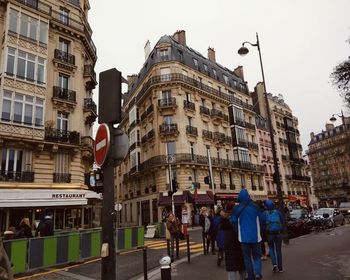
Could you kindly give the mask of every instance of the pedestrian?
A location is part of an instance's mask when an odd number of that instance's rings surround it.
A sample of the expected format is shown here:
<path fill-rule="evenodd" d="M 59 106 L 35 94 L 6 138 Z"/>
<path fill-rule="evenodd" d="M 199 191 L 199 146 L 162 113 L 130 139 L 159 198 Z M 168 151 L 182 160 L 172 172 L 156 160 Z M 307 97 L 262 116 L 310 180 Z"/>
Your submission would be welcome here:
<path fill-rule="evenodd" d="M 230 219 L 231 224 L 238 227 L 238 237 L 242 248 L 246 270 L 248 274 L 248 280 L 258 280 L 262 279 L 261 245 L 260 244 L 261 240 L 260 230 L 262 223 L 263 216 L 260 210 L 258 205 L 252 201 L 248 192 L 246 189 L 242 189 L 238 196 L 239 205 L 235 206 L 232 211 Z M 254 266 L 252 260 L 253 258 Z"/>
<path fill-rule="evenodd" d="M 217 206 L 215 210 L 215 215 L 211 223 L 211 225 L 208 234 L 210 236 L 211 240 L 215 240 L 218 248 L 218 252 L 217 265 L 220 266 L 222 261 L 224 258 L 224 232 L 221 227 L 221 219 L 220 212 L 222 211 L 222 207 L 221 206 Z"/>
<path fill-rule="evenodd" d="M 179 242 L 179 237 L 181 229 L 181 224 L 178 218 L 172 213 L 170 213 L 167 220 L 166 225 L 167 228 L 170 234 L 171 248 L 171 260 L 173 263 L 174 259 L 174 243 L 175 241 L 177 245 Z"/>
<path fill-rule="evenodd" d="M 283 216 L 279 210 L 275 209 L 273 201 L 267 200 L 265 203 L 267 209 L 264 214 L 266 218 L 264 218 L 268 244 L 270 256 L 273 267 L 273 272 L 283 272 L 282 259 L 282 252 L 283 230 Z"/>
<path fill-rule="evenodd" d="M 54 235 L 54 230 L 52 218 L 52 214 L 51 213 L 47 213 L 41 221 L 40 221 L 36 230 L 36 236 L 41 237 Z"/>
<path fill-rule="evenodd" d="M 11 264 L 6 252 L 3 246 L 3 241 L 1 237 L 0 238 L 0 279 L 3 280 L 13 280 L 13 273 L 11 268 Z"/>
<path fill-rule="evenodd" d="M 202 228 L 202 235 L 204 251 L 204 255 L 208 253 L 208 248 L 210 240 L 210 238 L 208 235 L 208 234 L 210 227 L 210 220 L 208 216 L 208 211 L 207 207 L 202 207 L 200 213 L 199 219 L 199 223 Z"/>
<path fill-rule="evenodd" d="M 226 204 L 225 212 L 223 209 L 220 213 L 221 219 L 221 230 L 223 231 L 224 239 L 224 254 L 225 264 L 226 270 L 228 274 L 228 280 L 245 280 L 245 268 L 243 255 L 240 243 L 238 239 L 238 231 L 237 224 L 234 228 L 229 221 L 229 217 L 231 213 L 234 206 L 234 202 L 230 202 Z"/>
<path fill-rule="evenodd" d="M 29 218 L 23 218 L 20 223 L 18 229 L 16 230 L 15 237 L 16 239 L 23 238 L 31 238 L 33 237 L 32 232 L 32 227 L 31 229 Z"/>
<path fill-rule="evenodd" d="M 215 249 L 215 243 L 216 237 L 215 235 L 211 235 L 209 231 L 210 231 L 210 228 L 213 222 L 214 217 L 214 213 L 213 209 L 208 209 L 208 214 L 206 218 L 206 222 L 208 226 L 207 235 L 207 242 L 206 244 L 207 248 L 207 252 L 209 252 L 209 246 L 211 249 L 212 255 L 214 255 L 216 254 Z"/>
<path fill-rule="evenodd" d="M 261 259 L 263 260 L 267 260 L 268 256 L 266 248 L 267 238 L 266 231 L 264 227 L 263 226 L 260 230 L 261 237 L 262 239 L 260 243 L 261 243 L 261 247 L 262 255 Z M 259 207 L 261 212 L 264 213 L 265 209 L 264 201 L 258 200 L 256 202 Z"/>

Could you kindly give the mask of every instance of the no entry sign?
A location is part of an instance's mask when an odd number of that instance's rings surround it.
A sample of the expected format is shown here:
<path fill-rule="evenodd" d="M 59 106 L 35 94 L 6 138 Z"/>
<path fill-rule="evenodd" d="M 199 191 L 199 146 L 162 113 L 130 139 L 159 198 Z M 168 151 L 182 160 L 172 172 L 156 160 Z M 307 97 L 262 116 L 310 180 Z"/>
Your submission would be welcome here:
<path fill-rule="evenodd" d="M 99 168 L 100 167 L 104 164 L 104 163 L 107 157 L 110 145 L 110 131 L 108 125 L 104 123 L 101 123 L 97 131 L 95 139 L 94 152 L 95 161 Z"/>

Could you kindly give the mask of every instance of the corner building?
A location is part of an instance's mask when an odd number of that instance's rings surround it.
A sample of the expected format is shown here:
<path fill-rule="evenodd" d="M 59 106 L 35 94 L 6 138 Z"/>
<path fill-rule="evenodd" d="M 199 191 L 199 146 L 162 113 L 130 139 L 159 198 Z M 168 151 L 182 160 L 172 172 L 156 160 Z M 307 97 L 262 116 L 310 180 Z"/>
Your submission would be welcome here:
<path fill-rule="evenodd" d="M 338 207 L 341 202 L 350 201 L 350 163 L 349 159 L 350 123 L 350 117 L 344 117 L 343 125 L 335 126 L 332 124 L 326 124 L 325 130 L 316 134 L 311 132 L 311 140 L 309 144 L 308 154 L 314 187 L 315 195 L 318 199 L 320 207 Z"/>
<path fill-rule="evenodd" d="M 178 31 L 172 36 L 162 36 L 153 49 L 146 43 L 145 52 L 146 60 L 139 74 L 128 77 L 129 89 L 123 103 L 124 117 L 120 125 L 129 136 L 130 144 L 129 155 L 117 170 L 116 175 L 117 195 L 116 200 L 122 203 L 121 220 L 123 225 L 147 224 L 160 221 L 164 213 L 171 210 L 171 199 L 167 193 L 172 182 L 178 184 L 179 189 L 174 195 L 175 213 L 181 218 L 181 206 L 185 205 L 189 211 L 196 210 L 203 206 L 212 206 L 215 200 L 223 202 L 227 199 L 234 199 L 242 188 L 247 188 L 255 199 L 266 199 L 266 192 L 264 186 L 264 168 L 260 163 L 255 124 L 256 115 L 253 109 L 252 100 L 240 67 L 233 71 L 224 67 L 216 62 L 214 49 L 208 48 L 208 59 L 187 45 L 185 31 Z M 214 185 L 212 189 L 203 179 L 209 175 L 209 167 L 208 154 L 211 160 Z"/>
<path fill-rule="evenodd" d="M 1 65 L 0 106 L 1 110 L 0 129 L 0 229 L 1 233 L 10 227 L 16 227 L 23 217 L 28 217 L 33 225 L 48 211 L 54 214 L 55 230 L 97 226 L 100 220 L 97 206 L 95 210 L 92 206 L 99 202 L 99 196 L 94 192 L 88 190 L 85 184 L 85 174 L 90 171 L 93 161 L 93 151 L 92 126 L 96 118 L 96 104 L 92 101 L 93 91 L 97 83 L 94 68 L 97 58 L 95 45 L 91 39 L 92 31 L 88 22 L 89 0 L 54 1 L 36 0 L 29 1 L 19 0 L 0 1 L 0 28 L 2 36 Z"/>
<path fill-rule="evenodd" d="M 305 205 L 310 205 L 309 194 L 311 193 L 310 180 L 306 170 L 307 165 L 303 157 L 303 151 L 300 139 L 300 133 L 298 129 L 298 118 L 292 114 L 292 110 L 285 102 L 282 95 L 275 96 L 269 93 L 267 95 L 270 108 L 271 120 L 274 131 L 274 139 L 280 174 L 281 187 L 283 198 L 285 202 L 294 202 L 298 200 Z M 266 121 L 267 117 L 265 97 L 262 83 L 258 83 L 252 95 L 254 102 L 256 105 L 255 109 L 259 117 L 257 120 L 260 154 L 266 171 L 265 175 L 266 187 L 270 199 L 277 199 L 277 191 L 276 186 L 273 182 L 274 166 L 273 162 L 271 141 L 270 135 Z"/>

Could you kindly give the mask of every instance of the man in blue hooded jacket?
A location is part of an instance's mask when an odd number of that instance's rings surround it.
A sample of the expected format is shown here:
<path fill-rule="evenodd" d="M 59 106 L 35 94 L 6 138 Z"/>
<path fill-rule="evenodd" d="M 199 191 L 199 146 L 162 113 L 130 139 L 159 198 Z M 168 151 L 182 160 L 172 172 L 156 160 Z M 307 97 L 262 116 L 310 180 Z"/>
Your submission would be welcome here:
<path fill-rule="evenodd" d="M 261 270 L 262 270 L 261 255 L 262 257 L 260 242 L 262 240 L 260 235 L 261 227 L 264 223 L 263 219 L 264 217 L 261 212 L 258 205 L 255 204 L 250 197 L 249 193 L 246 189 L 242 189 L 238 196 L 238 200 L 240 204 L 234 207 L 230 218 L 230 222 L 238 227 L 238 238 L 241 243 L 244 259 L 246 270 L 248 274 L 248 280 L 255 280 L 262 279 L 262 275 Z M 254 266 L 252 262 L 253 257 Z"/>

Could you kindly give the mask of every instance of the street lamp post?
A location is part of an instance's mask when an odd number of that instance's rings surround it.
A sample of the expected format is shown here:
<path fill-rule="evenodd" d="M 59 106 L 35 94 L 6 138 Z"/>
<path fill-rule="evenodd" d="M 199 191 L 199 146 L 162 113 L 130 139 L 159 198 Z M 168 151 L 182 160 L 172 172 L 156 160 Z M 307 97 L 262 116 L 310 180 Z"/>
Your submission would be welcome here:
<path fill-rule="evenodd" d="M 337 116 L 341 118 L 342 120 L 342 124 L 344 125 L 344 129 L 347 130 L 347 126 L 345 122 L 345 117 L 342 110 L 341 109 L 341 113 L 340 115 L 338 114 L 332 114 L 332 118 L 331 116 L 330 121 L 335 122 L 337 120 L 335 116 Z"/>
<path fill-rule="evenodd" d="M 276 148 L 274 138 L 274 130 L 272 125 L 271 116 L 267 92 L 266 87 L 264 72 L 262 60 L 259 40 L 258 33 L 256 33 L 256 38 L 257 40 L 255 44 L 248 42 L 243 42 L 241 47 L 238 52 L 241 56 L 245 55 L 250 51 L 243 45 L 248 44 L 254 47 L 257 47 L 259 55 L 260 65 L 262 75 L 263 83 L 263 87 L 266 106 L 267 117 L 269 128 L 270 137 L 272 152 L 274 167 L 273 181 L 276 185 L 278 202 L 279 208 L 283 214 L 284 205 L 281 184 L 279 168 L 278 164 L 278 160 L 276 152 Z"/>

